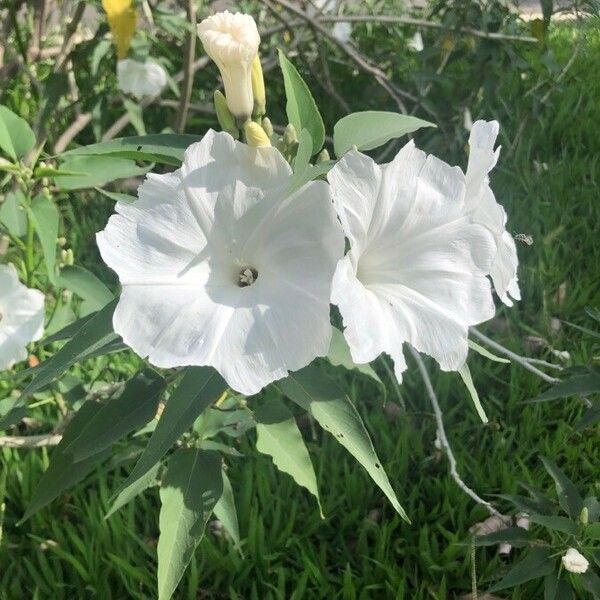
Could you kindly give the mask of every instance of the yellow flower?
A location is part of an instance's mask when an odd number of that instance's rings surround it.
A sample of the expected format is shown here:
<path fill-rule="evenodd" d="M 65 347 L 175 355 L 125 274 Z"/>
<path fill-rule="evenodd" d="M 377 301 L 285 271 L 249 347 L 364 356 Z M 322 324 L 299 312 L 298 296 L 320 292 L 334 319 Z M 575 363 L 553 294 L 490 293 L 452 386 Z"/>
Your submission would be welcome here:
<path fill-rule="evenodd" d="M 117 56 L 118 60 L 122 60 L 127 56 L 135 30 L 137 21 L 137 12 L 134 6 L 134 0 L 102 0 L 102 4 L 107 16 L 108 23 L 112 33 L 117 52 Z"/>

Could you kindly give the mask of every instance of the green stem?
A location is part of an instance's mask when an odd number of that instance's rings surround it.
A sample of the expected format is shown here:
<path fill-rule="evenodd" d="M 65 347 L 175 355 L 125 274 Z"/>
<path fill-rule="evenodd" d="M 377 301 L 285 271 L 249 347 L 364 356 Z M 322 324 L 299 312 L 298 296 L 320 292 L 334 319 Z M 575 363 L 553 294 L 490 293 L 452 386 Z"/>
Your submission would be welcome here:
<path fill-rule="evenodd" d="M 35 269 L 34 239 L 34 226 L 31 218 L 28 214 L 27 225 L 27 230 L 25 254 L 25 260 L 27 276 L 27 282 L 28 288 L 32 286 Z"/>

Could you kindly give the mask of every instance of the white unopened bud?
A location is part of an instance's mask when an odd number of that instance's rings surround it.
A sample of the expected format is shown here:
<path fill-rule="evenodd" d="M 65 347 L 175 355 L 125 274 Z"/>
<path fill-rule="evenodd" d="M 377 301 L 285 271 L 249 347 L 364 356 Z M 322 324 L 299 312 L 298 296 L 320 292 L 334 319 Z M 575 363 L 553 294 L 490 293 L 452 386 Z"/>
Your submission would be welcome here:
<path fill-rule="evenodd" d="M 565 569 L 570 572 L 573 573 L 581 574 L 586 572 L 589 566 L 589 562 L 576 548 L 569 548 L 562 558 L 562 563 Z"/>
<path fill-rule="evenodd" d="M 254 107 L 252 84 L 252 64 L 257 56 L 260 38 L 256 24 L 253 18 L 249 15 L 224 11 L 204 19 L 197 27 L 198 34 L 208 55 L 217 65 L 222 76 L 228 108 L 233 115 L 241 122 L 247 120 L 252 114 Z"/>

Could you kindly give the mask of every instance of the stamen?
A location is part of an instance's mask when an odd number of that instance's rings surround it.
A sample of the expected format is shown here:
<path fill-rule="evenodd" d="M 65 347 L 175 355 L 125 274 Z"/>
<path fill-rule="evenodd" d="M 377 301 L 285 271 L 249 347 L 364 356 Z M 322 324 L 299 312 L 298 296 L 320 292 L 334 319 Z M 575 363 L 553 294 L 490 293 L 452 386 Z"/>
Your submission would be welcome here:
<path fill-rule="evenodd" d="M 248 266 L 244 266 L 240 271 L 238 277 L 238 287 L 246 287 L 251 285 L 255 282 L 258 277 L 258 272 L 255 268 Z"/>

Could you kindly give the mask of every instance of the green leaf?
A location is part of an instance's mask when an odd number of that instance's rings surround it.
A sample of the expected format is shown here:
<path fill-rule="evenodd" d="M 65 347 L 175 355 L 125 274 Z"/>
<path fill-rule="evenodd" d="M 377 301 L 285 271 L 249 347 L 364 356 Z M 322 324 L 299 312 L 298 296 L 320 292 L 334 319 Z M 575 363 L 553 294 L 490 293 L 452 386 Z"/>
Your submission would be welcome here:
<path fill-rule="evenodd" d="M 600 392 L 600 373 L 596 370 L 590 370 L 590 372 L 575 375 L 555 385 L 532 400 L 532 402 L 540 402 L 553 400 L 561 398 L 565 398 L 576 395 L 586 396 L 595 393 Z"/>
<path fill-rule="evenodd" d="M 214 508 L 214 515 L 223 525 L 225 529 L 232 538 L 237 549 L 241 551 L 241 544 L 237 514 L 232 486 L 225 470 L 222 470 L 223 492 L 219 500 Z"/>
<path fill-rule="evenodd" d="M 184 432 L 190 428 L 197 417 L 222 395 L 227 388 L 227 384 L 215 370 L 209 367 L 188 367 L 185 372 L 177 387 L 167 402 L 155 429 L 147 445 L 131 473 L 121 488 L 123 490 L 145 475 L 168 451 Z"/>
<path fill-rule="evenodd" d="M 75 155 L 66 157 L 61 164 L 61 170 L 67 171 L 71 174 L 58 175 L 54 176 L 55 181 L 60 188 L 65 191 L 90 188 L 103 185 L 116 180 L 144 175 L 150 167 L 139 167 L 134 160 L 117 156 L 87 155 Z M 71 173 L 81 173 L 75 176 Z"/>
<path fill-rule="evenodd" d="M 596 523 L 589 524 L 585 529 L 585 533 L 589 538 L 597 540 L 600 540 L 600 522 L 596 522 Z"/>
<path fill-rule="evenodd" d="M 110 455 L 110 450 L 106 449 L 100 453 L 91 456 L 85 460 L 75 463 L 72 454 L 65 450 L 78 435 L 81 430 L 101 409 L 101 405 L 94 402 L 85 402 L 69 423 L 64 432 L 62 439 L 53 452 L 50 459 L 50 465 L 38 483 L 21 522 L 27 519 L 38 510 L 55 499 L 64 491 L 80 481 L 100 462 Z"/>
<path fill-rule="evenodd" d="M 81 298 L 86 301 L 89 307 L 93 311 L 98 311 L 111 302 L 114 298 L 114 294 L 92 273 L 80 266 L 66 266 L 61 269 L 59 282 L 62 286 L 71 291 Z"/>
<path fill-rule="evenodd" d="M 22 118 L 3 105 L 0 105 L 0 148 L 14 160 L 24 157 L 35 145 L 35 135 L 26 121 Z"/>
<path fill-rule="evenodd" d="M 342 444 L 367 471 L 373 480 L 385 494 L 402 518 L 409 521 L 408 517 L 400 504 L 384 470 L 380 463 L 368 433 L 358 413 L 349 398 L 340 390 L 332 379 L 328 377 L 313 365 L 291 374 L 285 379 L 277 383 L 283 393 L 311 414 L 323 428 L 332 434 L 340 444 Z"/>
<path fill-rule="evenodd" d="M 167 164 L 180 167 L 186 149 L 192 144 L 201 140 L 202 136 L 183 134 L 153 134 L 152 135 L 125 137 L 78 148 L 66 152 L 61 156 L 88 155 L 108 155 Z"/>
<path fill-rule="evenodd" d="M 107 197 L 117 202 L 134 203 L 138 197 L 123 193 L 107 191 L 100 187 L 96 187 L 95 189 L 102 194 Z"/>
<path fill-rule="evenodd" d="M 458 371 L 470 395 L 480 419 L 484 423 L 488 423 L 488 419 L 480 400 L 476 389 L 474 385 L 468 365 L 465 363 Z"/>
<path fill-rule="evenodd" d="M 43 339 L 41 343 L 44 344 L 70 339 L 76 335 L 85 324 L 91 320 L 96 313 L 91 313 L 80 318 L 71 323 L 68 324 L 55 333 Z"/>
<path fill-rule="evenodd" d="M 288 60 L 283 52 L 279 49 L 279 62 L 283 76 L 287 102 L 286 107 L 286 113 L 290 124 L 299 132 L 306 128 L 312 140 L 312 154 L 319 153 L 325 141 L 325 127 L 317 106 L 308 87 L 292 63 Z"/>
<path fill-rule="evenodd" d="M 484 347 L 469 339 L 468 342 L 469 347 L 473 350 L 486 358 L 495 362 L 502 363 L 510 363 L 511 361 L 507 359 L 500 357 L 492 353 Z"/>
<path fill-rule="evenodd" d="M 572 594 L 570 586 L 564 579 L 560 579 L 560 571 L 550 573 L 545 577 L 544 584 L 544 600 L 572 600 Z"/>
<path fill-rule="evenodd" d="M 18 238 L 25 237 L 27 229 L 27 217 L 24 208 L 24 195 L 19 189 L 18 191 L 10 192 L 6 194 L 4 202 L 0 206 L 0 221 L 6 228 L 11 235 Z"/>
<path fill-rule="evenodd" d="M 310 159 L 313 153 L 312 150 L 312 140 L 310 134 L 306 128 L 301 130 L 298 140 L 298 146 L 295 157 L 293 161 L 293 168 L 294 174 L 301 174 L 309 167 Z"/>
<path fill-rule="evenodd" d="M 586 573 L 581 574 L 580 576 L 585 587 L 592 595 L 596 599 L 600 599 L 600 578 L 595 573 L 588 569 Z"/>
<path fill-rule="evenodd" d="M 575 431 L 581 431 L 596 424 L 596 423 L 600 421 L 600 402 L 596 402 L 596 403 L 586 410 L 578 421 L 575 426 Z"/>
<path fill-rule="evenodd" d="M 147 368 L 127 382 L 122 394 L 112 398 L 102 404 L 100 409 L 96 414 L 81 430 L 65 450 L 72 454 L 75 461 L 80 461 L 98 453 L 129 433 L 143 426 L 153 419 L 157 411 L 159 401 L 166 387 L 166 381 L 154 370 Z"/>
<path fill-rule="evenodd" d="M 108 518 L 117 511 L 132 500 L 141 493 L 157 483 L 158 474 L 161 464 L 157 463 L 141 477 L 127 486 L 118 494 L 105 517 Z"/>
<path fill-rule="evenodd" d="M 57 241 L 59 225 L 59 213 L 55 205 L 51 200 L 41 196 L 37 196 L 32 201 L 30 206 L 29 213 L 42 247 L 44 258 L 49 279 L 51 283 L 56 284 L 57 279 L 55 267 L 56 263 Z"/>
<path fill-rule="evenodd" d="M 383 386 L 382 381 L 370 364 L 357 364 L 353 362 L 350 350 L 343 333 L 335 327 L 332 327 L 332 337 L 329 350 L 327 356 L 327 360 L 334 366 L 340 366 L 348 370 L 356 370 L 365 375 L 371 378 Z"/>
<path fill-rule="evenodd" d="M 307 183 L 326 175 L 336 162 L 332 161 L 324 161 L 314 165 L 310 165 L 301 173 L 294 174 L 290 179 L 290 183 L 288 187 L 288 194 L 294 193 Z"/>
<path fill-rule="evenodd" d="M 146 131 L 145 126 L 143 120 L 142 108 L 140 104 L 133 101 L 127 98 L 124 99 L 124 104 L 131 123 L 138 135 L 142 136 L 146 135 Z"/>
<path fill-rule="evenodd" d="M 551 557 L 551 550 L 544 548 L 534 548 L 525 553 L 524 558 L 514 565 L 502 579 L 502 580 L 490 588 L 489 592 L 495 592 L 509 588 L 549 574 L 554 570 L 554 561 Z"/>
<path fill-rule="evenodd" d="M 36 369 L 36 373 L 33 379 L 25 388 L 20 396 L 19 401 L 44 387 L 74 364 L 90 356 L 111 342 L 119 339 L 113 330 L 112 318 L 116 304 L 115 300 L 93 315 L 65 345 L 55 354 L 44 362 Z"/>
<path fill-rule="evenodd" d="M 391 140 L 413 132 L 424 127 L 436 127 L 431 123 L 414 117 L 393 112 L 381 111 L 366 111 L 353 113 L 342 118 L 334 125 L 334 148 L 336 156 L 340 157 L 354 146 L 359 150 L 371 150 L 379 147 Z"/>
<path fill-rule="evenodd" d="M 520 547 L 526 545 L 531 541 L 531 537 L 528 531 L 520 527 L 511 527 L 480 536 L 476 536 L 474 539 L 474 546 L 494 546 L 503 543 L 508 543 L 516 547 Z"/>
<path fill-rule="evenodd" d="M 323 515 L 318 490 L 315 472 L 306 446 L 292 414 L 282 402 L 275 398 L 270 398 L 255 411 L 257 438 L 256 448 L 259 452 L 271 456 L 276 467 L 281 471 L 291 476 L 297 484 L 305 488 L 316 498 L 322 516 Z"/>
<path fill-rule="evenodd" d="M 206 524 L 223 492 L 223 484 L 221 470 L 221 457 L 217 452 L 198 449 L 179 449 L 169 460 L 167 473 L 163 481 L 160 492 L 161 506 L 159 521 L 160 533 L 157 550 L 158 558 L 158 600 L 169 600 L 176 588 L 193 554 L 194 550 L 204 534 Z"/>
<path fill-rule="evenodd" d="M 556 489 L 560 505 L 569 515 L 573 519 L 577 519 L 583 506 L 583 500 L 573 483 L 565 474 L 554 462 L 547 458 L 542 456 L 541 459 L 547 471 L 555 481 Z"/>
<path fill-rule="evenodd" d="M 576 523 L 566 517 L 531 514 L 530 517 L 531 522 L 532 522 L 550 529 L 572 535 L 578 535 L 578 527 Z"/>

